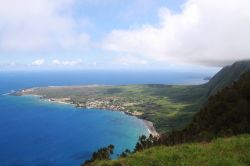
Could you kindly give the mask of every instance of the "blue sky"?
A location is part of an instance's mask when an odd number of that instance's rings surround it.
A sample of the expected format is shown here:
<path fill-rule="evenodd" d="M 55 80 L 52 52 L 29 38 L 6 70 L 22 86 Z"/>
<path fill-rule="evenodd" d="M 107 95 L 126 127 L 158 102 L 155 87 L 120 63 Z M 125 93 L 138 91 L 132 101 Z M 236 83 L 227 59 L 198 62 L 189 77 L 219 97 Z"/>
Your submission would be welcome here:
<path fill-rule="evenodd" d="M 214 0 L 52 0 L 25 0 L 21 1 L 13 0 L 1 0 L 0 13 L 0 70 L 13 70 L 64 69 L 156 69 L 189 70 L 214 71 L 225 65 L 229 64 L 236 60 L 248 59 L 250 54 L 249 41 L 247 38 L 250 34 L 246 26 L 250 25 L 248 8 L 250 4 L 247 0 L 241 0 L 241 2 L 234 0 L 224 0 L 219 3 Z M 229 27 L 230 23 L 234 26 Z"/>

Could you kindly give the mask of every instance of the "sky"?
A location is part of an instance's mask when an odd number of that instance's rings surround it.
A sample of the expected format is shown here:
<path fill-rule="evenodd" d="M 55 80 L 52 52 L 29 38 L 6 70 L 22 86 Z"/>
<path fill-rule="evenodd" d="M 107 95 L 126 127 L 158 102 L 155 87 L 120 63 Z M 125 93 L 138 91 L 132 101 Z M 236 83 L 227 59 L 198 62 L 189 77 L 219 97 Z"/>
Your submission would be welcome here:
<path fill-rule="evenodd" d="M 0 70 L 31 70 L 50 69 L 54 70 L 95 69 L 157 69 L 214 71 L 224 66 L 239 60 L 250 59 L 250 0 L 244 0 L 124 0 L 12 0 L 0 0 Z"/>

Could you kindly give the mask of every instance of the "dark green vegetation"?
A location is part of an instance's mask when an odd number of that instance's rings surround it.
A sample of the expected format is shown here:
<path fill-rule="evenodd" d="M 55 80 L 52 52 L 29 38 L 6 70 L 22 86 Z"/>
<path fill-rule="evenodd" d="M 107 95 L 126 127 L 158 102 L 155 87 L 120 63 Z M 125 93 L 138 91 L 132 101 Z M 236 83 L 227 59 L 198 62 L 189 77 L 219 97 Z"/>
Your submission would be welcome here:
<path fill-rule="evenodd" d="M 222 138 L 216 139 L 209 143 L 195 143 L 183 144 L 176 146 L 158 146 L 128 155 L 127 157 L 121 158 L 117 160 L 103 161 L 97 161 L 88 166 L 181 166 L 179 165 L 186 166 L 246 166 L 250 165 L 250 135 L 241 135 L 236 137 L 226 138 Z"/>
<path fill-rule="evenodd" d="M 99 108 L 123 111 L 128 113 L 153 122 L 158 132 L 161 133 L 171 132 L 173 130 L 180 129 L 190 122 L 195 113 L 207 102 L 207 98 L 221 89 L 231 84 L 235 81 L 238 80 L 241 74 L 250 69 L 250 61 L 244 61 L 240 62 L 237 62 L 231 66 L 225 67 L 206 84 L 193 86 L 173 85 L 137 85 L 115 86 L 79 86 L 57 87 L 53 87 L 37 88 L 21 92 L 21 95 L 32 94 L 43 96 L 43 98 L 51 99 L 55 101 L 61 101 L 75 104 L 76 106 L 80 107 Z"/>
<path fill-rule="evenodd" d="M 115 145 L 110 144 L 112 145 L 110 145 L 107 147 L 99 149 L 98 151 L 93 153 L 92 158 L 90 160 L 86 160 L 83 164 L 83 165 L 87 165 L 97 160 L 109 160 L 111 159 L 110 156 L 111 155 L 113 154 L 114 146 Z"/>
<path fill-rule="evenodd" d="M 144 135 L 140 136 L 134 150 L 132 151 L 131 151 L 127 149 L 119 155 L 117 155 L 121 158 L 127 157 L 138 152 L 151 148 L 156 146 L 160 146 L 161 145 L 161 141 L 160 141 L 159 137 L 154 137 L 154 136 L 150 134 L 150 135 L 148 138 Z M 99 162 L 105 160 L 105 161 L 109 161 L 111 157 L 109 156 L 113 154 L 108 152 L 109 147 L 104 147 L 106 148 L 102 148 L 92 154 L 92 158 L 90 160 L 86 160 L 82 165 L 83 166 L 93 166 L 95 162 Z M 97 157 L 99 156 L 106 156 L 104 157 Z M 104 154 L 106 155 L 103 155 Z"/>

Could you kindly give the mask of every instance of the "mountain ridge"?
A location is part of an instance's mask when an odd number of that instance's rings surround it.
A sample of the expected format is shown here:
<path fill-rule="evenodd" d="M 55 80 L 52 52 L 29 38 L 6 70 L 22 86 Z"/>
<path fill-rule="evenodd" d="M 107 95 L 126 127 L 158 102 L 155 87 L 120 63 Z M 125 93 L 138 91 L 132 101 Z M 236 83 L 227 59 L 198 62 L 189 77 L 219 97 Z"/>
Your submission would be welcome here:
<path fill-rule="evenodd" d="M 214 94 L 218 91 L 227 86 L 231 85 L 233 82 L 238 80 L 242 74 L 243 74 L 247 71 L 250 70 L 250 60 L 244 60 L 242 61 L 238 61 L 230 65 L 224 67 L 216 74 L 209 80 L 210 81 L 202 86 L 204 86 L 209 89 L 208 90 L 206 96 L 210 96 Z"/>

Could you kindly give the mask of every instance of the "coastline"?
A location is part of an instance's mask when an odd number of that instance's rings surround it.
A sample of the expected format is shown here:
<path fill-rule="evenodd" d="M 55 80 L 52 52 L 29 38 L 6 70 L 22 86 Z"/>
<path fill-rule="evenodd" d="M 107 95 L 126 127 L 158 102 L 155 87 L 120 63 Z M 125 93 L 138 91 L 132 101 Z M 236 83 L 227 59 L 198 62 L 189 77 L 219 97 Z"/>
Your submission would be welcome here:
<path fill-rule="evenodd" d="M 37 88 L 29 88 L 27 89 L 23 89 L 19 91 L 14 92 L 10 92 L 8 95 L 22 96 L 29 95 L 39 97 L 40 100 L 45 100 L 52 103 L 63 104 L 71 105 L 77 108 L 83 108 L 92 109 L 90 108 L 96 109 L 106 110 L 123 112 L 125 114 L 131 116 L 133 116 L 143 121 L 148 130 L 149 136 L 150 134 L 155 137 L 159 137 L 159 134 L 156 129 L 153 123 L 153 122 L 141 118 L 142 113 L 135 111 L 137 112 L 130 112 L 126 110 L 122 109 L 123 110 L 117 109 L 107 108 L 91 107 L 91 108 L 86 107 L 73 103 L 72 102 L 70 98 L 48 98 L 44 96 L 33 94 L 29 93 L 32 92 L 32 91 Z"/>
<path fill-rule="evenodd" d="M 159 134 L 156 130 L 154 126 L 153 122 L 146 120 L 142 119 L 145 125 L 147 126 L 149 134 L 150 134 L 155 137 L 159 137 Z"/>

